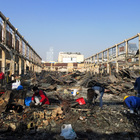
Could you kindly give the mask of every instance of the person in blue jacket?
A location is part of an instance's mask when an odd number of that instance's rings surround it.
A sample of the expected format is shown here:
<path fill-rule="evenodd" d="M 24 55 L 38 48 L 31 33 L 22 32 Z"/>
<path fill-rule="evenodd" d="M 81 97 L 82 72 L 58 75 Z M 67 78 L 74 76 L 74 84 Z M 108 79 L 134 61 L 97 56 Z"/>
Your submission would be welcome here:
<path fill-rule="evenodd" d="M 137 92 L 137 96 L 140 97 L 140 77 L 138 77 L 135 82 L 134 84 L 134 88 Z"/>
<path fill-rule="evenodd" d="M 138 111 L 138 114 L 140 114 L 140 98 L 135 96 L 125 96 L 124 99 L 124 101 L 127 106 L 130 110 L 130 114 L 131 112 L 133 115 L 134 111 Z"/>
<path fill-rule="evenodd" d="M 97 99 L 95 100 L 98 100 L 99 98 L 100 104 L 101 109 L 103 105 L 103 103 L 102 98 L 104 94 L 104 87 L 100 85 L 94 85 L 92 88 L 95 92 L 97 95 Z"/>

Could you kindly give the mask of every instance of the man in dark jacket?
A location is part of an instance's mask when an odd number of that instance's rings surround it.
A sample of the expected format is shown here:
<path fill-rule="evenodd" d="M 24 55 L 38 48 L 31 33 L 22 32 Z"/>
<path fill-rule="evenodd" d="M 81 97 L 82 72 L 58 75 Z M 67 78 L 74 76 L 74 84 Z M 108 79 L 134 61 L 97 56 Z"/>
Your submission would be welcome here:
<path fill-rule="evenodd" d="M 38 89 L 38 87 L 34 86 L 36 87 L 33 87 L 34 94 L 33 95 L 31 100 L 33 100 L 31 101 L 35 103 L 35 105 L 49 104 L 48 105 L 50 104 L 49 101 L 48 97 L 46 95 L 43 91 Z"/>
<path fill-rule="evenodd" d="M 140 77 L 138 77 L 135 82 L 134 87 L 134 88 L 137 92 L 137 96 L 140 97 Z"/>
<path fill-rule="evenodd" d="M 131 112 L 133 115 L 134 111 L 138 111 L 138 114 L 140 114 L 140 98 L 135 96 L 125 96 L 124 99 L 124 101 L 127 106 L 130 110 L 130 114 Z"/>

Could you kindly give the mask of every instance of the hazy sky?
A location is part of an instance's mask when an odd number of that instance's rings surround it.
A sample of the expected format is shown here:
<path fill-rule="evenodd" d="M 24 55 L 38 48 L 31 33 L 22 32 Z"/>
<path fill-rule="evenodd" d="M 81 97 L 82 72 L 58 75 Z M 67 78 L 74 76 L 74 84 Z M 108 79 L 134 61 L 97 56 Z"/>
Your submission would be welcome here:
<path fill-rule="evenodd" d="M 19 33 L 24 36 L 24 37 L 34 49 L 42 58 L 44 60 L 46 60 L 46 53 L 51 46 L 54 50 L 54 59 L 56 62 L 59 52 L 81 52 L 85 57 L 85 58 L 90 56 L 105 49 L 114 45 L 122 41 L 135 35 L 140 32 L 140 0 L 0 0 L 0 10 L 5 16 L 10 18 L 9 22 L 10 21 L 15 28 L 18 28 Z"/>

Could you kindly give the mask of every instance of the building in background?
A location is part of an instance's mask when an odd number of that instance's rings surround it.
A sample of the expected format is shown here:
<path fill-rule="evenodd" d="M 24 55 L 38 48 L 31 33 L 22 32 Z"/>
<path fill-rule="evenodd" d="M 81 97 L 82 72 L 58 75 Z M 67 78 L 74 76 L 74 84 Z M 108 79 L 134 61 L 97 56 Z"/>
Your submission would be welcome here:
<path fill-rule="evenodd" d="M 44 62 L 46 63 L 42 63 L 43 69 L 47 71 L 56 71 L 65 72 L 69 72 L 78 71 L 83 72 L 87 69 L 84 68 L 84 63 L 60 63 L 56 62 L 54 63 Z"/>
<path fill-rule="evenodd" d="M 54 52 L 53 51 L 53 47 L 50 47 L 50 49 L 47 53 L 46 51 L 46 61 L 48 62 L 53 61 L 53 56 Z"/>
<path fill-rule="evenodd" d="M 70 52 L 60 52 L 58 58 L 58 62 L 61 63 L 80 63 L 84 61 L 84 55 L 80 55 L 82 54 L 78 52 L 74 53 Z"/>

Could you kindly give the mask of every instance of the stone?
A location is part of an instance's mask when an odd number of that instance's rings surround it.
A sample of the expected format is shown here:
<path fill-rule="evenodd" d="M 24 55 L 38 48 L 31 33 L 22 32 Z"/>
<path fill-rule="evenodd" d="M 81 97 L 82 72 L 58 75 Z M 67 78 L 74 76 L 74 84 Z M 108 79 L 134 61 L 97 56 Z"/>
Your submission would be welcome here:
<path fill-rule="evenodd" d="M 44 112 L 46 116 L 50 116 L 52 113 L 52 111 L 48 110 L 44 110 Z"/>
<path fill-rule="evenodd" d="M 58 114 L 63 114 L 63 112 L 60 106 L 59 108 L 58 106 L 57 111 Z"/>
<path fill-rule="evenodd" d="M 51 120 L 50 125 L 53 127 L 57 126 L 56 125 L 55 121 L 53 120 Z"/>
<path fill-rule="evenodd" d="M 49 124 L 48 120 L 43 120 L 43 125 L 47 126 Z"/>
<path fill-rule="evenodd" d="M 15 123 L 10 123 L 9 126 L 12 130 L 13 131 L 15 131 L 17 127 Z"/>
<path fill-rule="evenodd" d="M 45 118 L 46 120 L 51 118 L 51 116 L 45 116 Z"/>
<path fill-rule="evenodd" d="M 44 119 L 44 112 L 39 111 L 41 112 L 39 113 L 40 119 Z"/>

